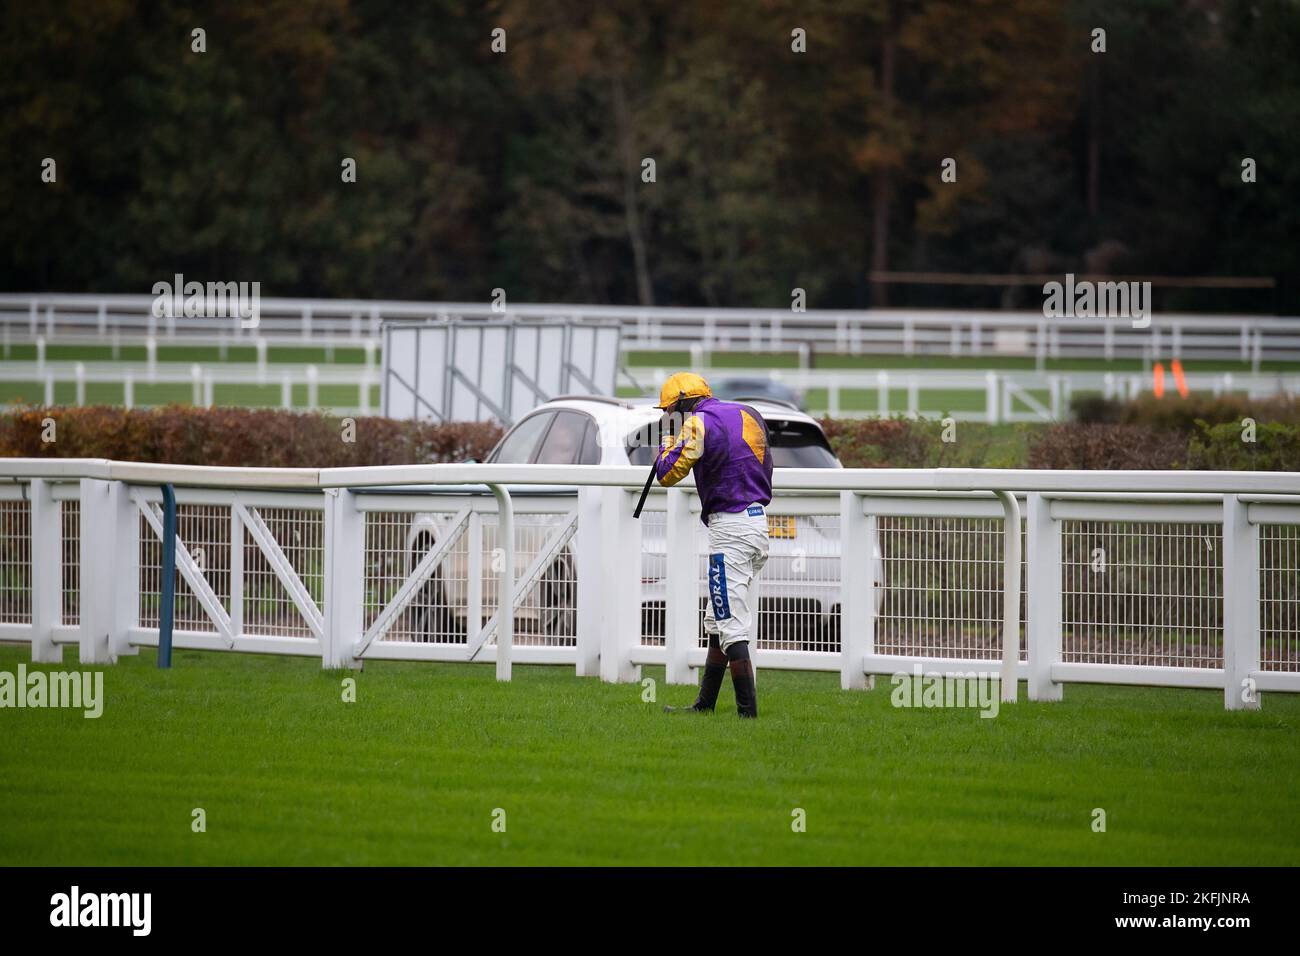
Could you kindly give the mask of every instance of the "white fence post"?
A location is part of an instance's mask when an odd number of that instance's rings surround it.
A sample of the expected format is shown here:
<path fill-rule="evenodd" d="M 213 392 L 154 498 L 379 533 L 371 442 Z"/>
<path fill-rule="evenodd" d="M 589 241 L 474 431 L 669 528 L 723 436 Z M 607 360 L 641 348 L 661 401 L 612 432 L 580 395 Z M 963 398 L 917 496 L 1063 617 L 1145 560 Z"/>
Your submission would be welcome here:
<path fill-rule="evenodd" d="M 474 645 L 484 625 L 483 608 L 483 589 L 485 564 L 483 550 L 483 525 L 482 514 L 478 511 L 470 511 L 465 533 L 467 556 L 466 611 L 466 638 L 470 645 Z"/>
<path fill-rule="evenodd" d="M 516 551 L 514 528 L 513 503 L 507 487 L 490 482 L 489 487 L 497 501 L 499 544 L 504 553 L 498 588 L 499 599 L 496 638 L 496 678 L 500 681 L 510 681 L 512 676 L 512 654 L 515 622 L 515 573 Z"/>
<path fill-rule="evenodd" d="M 600 673 L 602 680 L 610 682 L 629 682 L 639 680 L 641 667 L 630 662 L 631 647 L 638 640 L 641 611 L 640 601 L 641 537 L 639 522 L 632 518 L 632 507 L 627 490 L 620 487 L 601 488 L 601 547 L 604 585 L 601 596 L 602 618 Z"/>
<path fill-rule="evenodd" d="M 1223 499 L 1223 648 L 1225 708 L 1229 710 L 1256 710 L 1260 708 L 1260 696 L 1251 675 L 1260 670 L 1259 550 L 1258 527 L 1248 521 L 1248 506 L 1236 494 L 1224 494 Z"/>
<path fill-rule="evenodd" d="M 583 485 L 578 491 L 578 524 L 574 544 L 577 584 L 577 657 L 575 669 L 576 676 L 596 676 L 600 674 L 600 656 L 602 640 L 602 589 L 604 582 L 604 564 L 601 551 L 602 532 L 601 523 L 601 488 Z"/>
<path fill-rule="evenodd" d="M 110 634 L 115 625 L 114 592 L 115 576 L 109 564 L 114 553 L 116 510 L 112 482 L 94 479 L 80 479 L 80 663 L 85 664 L 101 664 L 114 662 Z"/>
<path fill-rule="evenodd" d="M 356 641 L 363 635 L 364 567 L 365 516 L 357 507 L 356 494 L 349 489 L 327 489 L 325 493 L 325 583 L 324 639 L 322 643 L 322 666 L 327 669 L 361 669 L 363 661 L 354 656 Z"/>
<path fill-rule="evenodd" d="M 873 546 L 876 536 L 876 517 L 864 514 L 863 499 L 855 491 L 842 491 L 840 495 L 841 505 L 841 590 L 840 609 L 841 689 L 873 689 L 874 677 L 867 676 L 864 666 L 866 656 L 874 652 L 875 602 L 875 583 L 872 571 Z"/>
<path fill-rule="evenodd" d="M 1019 504 L 1013 492 L 995 491 L 1004 508 L 1003 563 L 1004 580 L 1003 599 L 1002 656 L 1000 680 L 1002 701 L 1015 703 L 1018 695 L 1018 674 L 1020 635 L 1021 552 L 1021 525 Z"/>
<path fill-rule="evenodd" d="M 1032 492 L 1027 495 L 1027 618 L 1026 625 L 1029 674 L 1028 697 L 1030 701 L 1060 701 L 1063 696 L 1063 685 L 1051 679 L 1052 666 L 1062 660 L 1062 530 L 1060 522 L 1052 519 L 1049 500 L 1040 493 Z"/>
<path fill-rule="evenodd" d="M 140 514 L 137 506 L 132 499 L 130 486 L 123 482 L 112 482 L 110 494 L 111 523 L 113 533 L 111 587 L 113 599 L 113 627 L 110 633 L 110 655 L 114 660 L 125 655 L 138 655 L 139 647 L 130 642 L 129 631 L 138 624 L 140 585 Z"/>
<path fill-rule="evenodd" d="M 239 508 L 232 506 L 230 510 L 230 609 L 231 633 L 236 640 L 244 635 L 244 551 L 245 527 Z M 326 536 L 330 533 L 329 499 L 326 495 L 324 520 Z M 323 567 L 328 569 L 328 549 L 323 557 Z M 324 596 L 328 598 L 328 587 L 325 587 Z M 330 604 L 326 601 L 326 615 Z"/>
<path fill-rule="evenodd" d="M 699 566 L 696 541 L 696 517 L 691 514 L 689 493 L 684 489 L 670 488 L 667 495 L 665 605 L 666 683 L 671 684 L 695 684 L 695 679 L 689 664 L 690 649 L 698 645 L 699 625 Z"/>
<path fill-rule="evenodd" d="M 32 660 L 39 663 L 61 663 L 63 649 L 53 641 L 53 627 L 61 621 L 61 559 L 62 545 L 60 507 L 53 499 L 53 485 L 45 479 L 35 478 L 30 483 L 31 584 Z"/>

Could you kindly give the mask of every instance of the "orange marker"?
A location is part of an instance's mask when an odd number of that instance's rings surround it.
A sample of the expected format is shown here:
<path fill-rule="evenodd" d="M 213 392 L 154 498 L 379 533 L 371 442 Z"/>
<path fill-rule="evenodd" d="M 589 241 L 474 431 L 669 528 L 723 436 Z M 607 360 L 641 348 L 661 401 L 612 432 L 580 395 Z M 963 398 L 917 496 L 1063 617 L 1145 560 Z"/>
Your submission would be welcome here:
<path fill-rule="evenodd" d="M 1154 366 L 1153 371 L 1153 390 L 1156 398 L 1159 399 L 1163 397 L 1164 391 L 1164 369 L 1162 363 L 1157 362 Z"/>
<path fill-rule="evenodd" d="M 1171 362 L 1171 369 L 1178 392 L 1183 399 L 1187 398 L 1189 393 L 1181 363 L 1177 358 Z"/>

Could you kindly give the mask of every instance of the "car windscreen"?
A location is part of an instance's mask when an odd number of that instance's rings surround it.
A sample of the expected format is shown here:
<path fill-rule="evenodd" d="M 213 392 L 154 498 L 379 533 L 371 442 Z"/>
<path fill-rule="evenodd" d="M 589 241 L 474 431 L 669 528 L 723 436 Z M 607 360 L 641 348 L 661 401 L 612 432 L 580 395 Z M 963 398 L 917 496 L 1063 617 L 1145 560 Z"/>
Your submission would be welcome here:
<path fill-rule="evenodd" d="M 589 415 L 575 411 L 564 410 L 556 413 L 554 420 L 532 460 L 539 464 L 572 464 L 576 463 L 591 464 L 598 463 L 598 458 L 594 461 L 580 461 L 580 457 L 583 453 L 585 435 L 592 422 Z"/>
<path fill-rule="evenodd" d="M 767 420 L 774 467 L 830 468 L 841 467 L 824 435 L 816 424 L 793 421 Z M 626 443 L 629 460 L 634 465 L 648 466 L 658 448 L 658 422 L 645 426 L 628 436 Z"/>
<path fill-rule="evenodd" d="M 526 418 L 517 424 L 501 441 L 488 460 L 493 463 L 522 464 L 530 462 L 539 442 L 555 415 L 555 411 L 545 411 Z"/>

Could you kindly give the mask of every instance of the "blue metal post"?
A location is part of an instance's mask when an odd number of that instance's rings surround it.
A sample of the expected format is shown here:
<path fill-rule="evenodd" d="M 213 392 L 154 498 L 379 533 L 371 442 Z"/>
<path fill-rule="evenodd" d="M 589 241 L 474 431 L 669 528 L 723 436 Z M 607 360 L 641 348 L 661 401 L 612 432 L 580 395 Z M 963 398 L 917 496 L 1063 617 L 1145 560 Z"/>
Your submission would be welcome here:
<path fill-rule="evenodd" d="M 174 619 L 176 560 L 175 548 L 177 517 L 174 489 L 170 483 L 162 486 L 163 500 L 163 537 L 159 623 L 158 668 L 170 668 Z"/>

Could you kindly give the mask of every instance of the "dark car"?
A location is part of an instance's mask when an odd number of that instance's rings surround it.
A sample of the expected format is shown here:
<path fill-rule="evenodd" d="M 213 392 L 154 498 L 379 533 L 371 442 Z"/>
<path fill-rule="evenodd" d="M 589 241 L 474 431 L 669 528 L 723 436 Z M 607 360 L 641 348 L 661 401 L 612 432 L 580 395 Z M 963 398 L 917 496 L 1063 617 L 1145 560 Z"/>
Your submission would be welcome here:
<path fill-rule="evenodd" d="M 714 397 L 722 400 L 735 401 L 746 399 L 761 399 L 786 403 L 802 410 L 802 396 L 787 386 L 772 379 L 752 377 L 737 377 L 717 380 L 711 383 L 711 389 Z"/>

